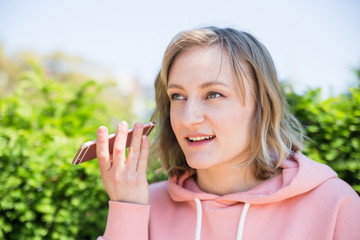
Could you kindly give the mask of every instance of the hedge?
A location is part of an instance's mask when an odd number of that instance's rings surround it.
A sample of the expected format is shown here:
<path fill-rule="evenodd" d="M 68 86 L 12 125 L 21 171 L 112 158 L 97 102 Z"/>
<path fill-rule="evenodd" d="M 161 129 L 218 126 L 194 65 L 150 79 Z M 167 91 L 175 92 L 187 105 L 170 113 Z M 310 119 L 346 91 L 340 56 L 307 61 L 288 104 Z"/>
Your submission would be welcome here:
<path fill-rule="evenodd" d="M 108 109 L 102 104 L 97 101 L 97 94 L 102 91 L 102 86 L 91 80 L 76 86 L 71 80 L 60 83 L 54 79 L 47 78 L 40 67 L 33 64 L 31 69 L 22 74 L 21 81 L 14 94 L 0 101 L 0 233 L 0 238 L 15 239 L 92 239 L 104 230 L 107 213 L 107 195 L 103 188 L 96 161 L 89 162 L 80 167 L 71 166 L 71 161 L 77 149 L 83 142 L 96 137 L 96 130 L 99 125 L 108 124 L 110 114 Z"/>
<path fill-rule="evenodd" d="M 338 174 L 338 176 L 350 184 L 360 194 L 360 76 L 359 78 L 359 84 L 351 88 L 346 92 L 336 97 L 331 97 L 325 100 L 321 99 L 321 89 L 310 89 L 302 95 L 296 94 L 292 91 L 286 95 L 291 110 L 304 126 L 305 131 L 305 135 L 309 137 L 304 152 L 307 156 L 315 160 L 330 165 Z"/>

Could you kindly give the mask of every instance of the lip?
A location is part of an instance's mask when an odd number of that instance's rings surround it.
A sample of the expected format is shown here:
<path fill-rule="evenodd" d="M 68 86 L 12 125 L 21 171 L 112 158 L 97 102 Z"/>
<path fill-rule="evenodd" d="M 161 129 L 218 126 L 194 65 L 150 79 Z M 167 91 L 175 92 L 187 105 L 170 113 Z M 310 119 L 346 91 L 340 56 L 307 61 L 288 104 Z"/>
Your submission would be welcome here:
<path fill-rule="evenodd" d="M 205 134 L 199 133 L 191 133 L 193 134 L 189 134 L 184 137 L 187 139 L 190 137 L 207 137 L 216 136 L 214 135 Z"/>
<path fill-rule="evenodd" d="M 210 143 L 214 140 L 216 139 L 214 138 L 206 140 L 199 141 L 193 142 L 192 142 L 187 138 L 186 137 L 186 141 L 188 145 L 188 146 L 192 147 L 196 147 L 205 146 L 205 145 Z"/>
<path fill-rule="evenodd" d="M 212 142 L 216 137 L 215 135 L 203 134 L 199 133 L 196 133 L 192 134 L 186 135 L 185 139 L 188 145 L 188 146 L 193 147 L 197 147 L 204 146 Z M 198 137 L 211 137 L 214 136 L 213 138 L 209 139 L 207 139 L 200 141 L 191 142 L 189 139 L 189 137 L 195 138 Z"/>

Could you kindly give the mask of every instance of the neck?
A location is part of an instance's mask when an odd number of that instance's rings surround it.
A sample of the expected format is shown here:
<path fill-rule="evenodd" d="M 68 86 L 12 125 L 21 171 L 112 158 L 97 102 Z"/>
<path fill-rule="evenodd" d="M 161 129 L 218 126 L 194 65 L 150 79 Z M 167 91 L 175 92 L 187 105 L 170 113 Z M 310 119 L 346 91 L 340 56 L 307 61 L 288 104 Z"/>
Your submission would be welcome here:
<path fill-rule="evenodd" d="M 247 191 L 263 182 L 263 180 L 256 178 L 255 173 L 256 170 L 254 165 L 253 165 L 242 166 L 244 167 L 232 166 L 217 166 L 212 168 L 206 169 L 197 169 L 197 183 L 202 190 L 206 192 L 222 196 L 228 194 Z"/>

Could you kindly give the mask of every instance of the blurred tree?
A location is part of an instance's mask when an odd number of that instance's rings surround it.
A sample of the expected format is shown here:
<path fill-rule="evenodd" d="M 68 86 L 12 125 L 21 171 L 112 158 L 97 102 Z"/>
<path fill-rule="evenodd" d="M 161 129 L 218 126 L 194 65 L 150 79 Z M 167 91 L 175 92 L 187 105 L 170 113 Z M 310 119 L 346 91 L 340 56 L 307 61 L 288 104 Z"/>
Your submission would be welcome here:
<path fill-rule="evenodd" d="M 10 94 L 8 93 L 12 92 L 16 85 L 18 81 L 18 75 L 20 72 L 20 66 L 9 59 L 5 54 L 3 47 L 0 44 L 0 96 L 4 96 Z"/>
<path fill-rule="evenodd" d="M 112 127 L 116 126 L 116 123 L 122 120 L 116 116 L 127 116 L 127 119 L 132 119 L 133 115 L 132 109 L 133 109 L 134 100 L 137 96 L 136 94 L 132 93 L 125 94 L 119 90 L 122 86 L 118 86 L 117 82 L 113 76 L 106 71 L 101 69 L 95 64 L 85 60 L 81 57 L 71 56 L 59 51 L 51 54 L 41 56 L 29 51 L 19 51 L 15 56 L 11 57 L 6 56 L 4 51 L 0 44 L 0 96 L 7 96 L 12 94 L 16 89 L 21 78 L 22 73 L 32 68 L 29 64 L 29 62 L 35 63 L 39 66 L 42 66 L 42 70 L 45 77 L 50 78 L 57 82 L 62 83 L 70 81 L 76 86 L 79 86 L 85 82 L 90 78 L 95 78 L 97 82 L 105 85 L 102 91 L 98 93 L 97 98 L 99 101 L 103 102 L 112 109 L 113 113 L 112 121 Z"/>

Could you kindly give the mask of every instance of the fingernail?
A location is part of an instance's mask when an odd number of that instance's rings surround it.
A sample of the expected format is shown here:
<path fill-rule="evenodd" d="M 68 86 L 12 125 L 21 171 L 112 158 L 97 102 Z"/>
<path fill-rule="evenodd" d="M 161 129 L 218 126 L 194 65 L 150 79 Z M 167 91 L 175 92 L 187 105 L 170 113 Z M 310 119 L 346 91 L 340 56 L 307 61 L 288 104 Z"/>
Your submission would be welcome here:
<path fill-rule="evenodd" d="M 98 133 L 103 134 L 101 133 L 106 133 L 107 128 L 104 126 L 102 126 L 98 128 Z"/>

